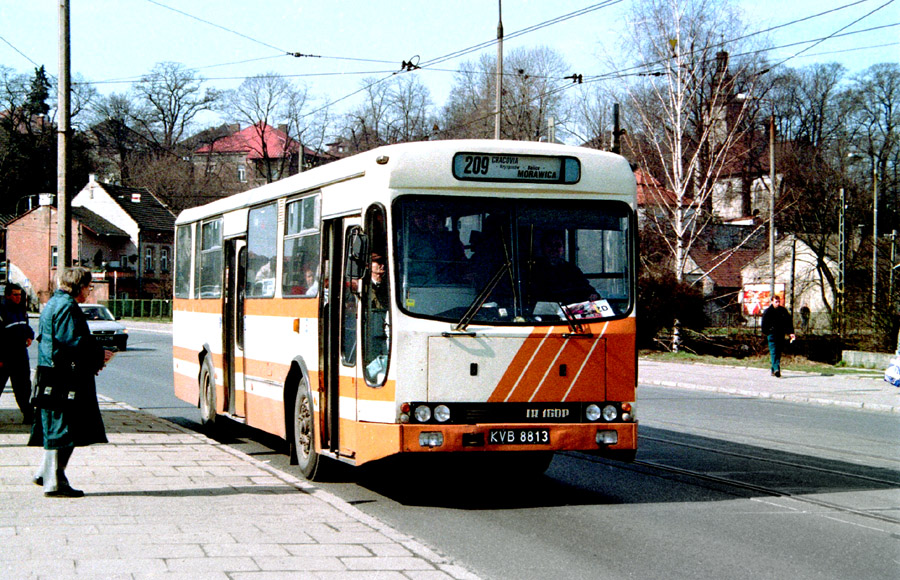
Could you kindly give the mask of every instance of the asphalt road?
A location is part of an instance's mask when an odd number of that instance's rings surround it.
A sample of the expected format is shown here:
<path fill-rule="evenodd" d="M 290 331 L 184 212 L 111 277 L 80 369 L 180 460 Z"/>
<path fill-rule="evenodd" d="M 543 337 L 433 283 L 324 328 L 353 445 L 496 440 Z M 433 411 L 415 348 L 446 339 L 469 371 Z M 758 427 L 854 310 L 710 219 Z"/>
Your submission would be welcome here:
<path fill-rule="evenodd" d="M 642 386 L 639 394 L 640 450 L 635 464 L 608 462 L 577 453 L 558 454 L 545 475 L 526 480 L 486 479 L 463 464 L 452 465 L 402 461 L 381 462 L 364 469 L 338 469 L 334 481 L 319 485 L 368 513 L 461 562 L 485 578 L 686 578 L 897 579 L 900 573 L 900 465 L 900 420 L 893 415 Z M 197 410 L 172 396 L 171 336 L 132 329 L 129 350 L 119 354 L 97 379 L 100 393 L 193 428 L 199 428 Z M 289 463 L 279 439 L 226 421 L 216 438 L 286 471 L 300 475 Z"/>

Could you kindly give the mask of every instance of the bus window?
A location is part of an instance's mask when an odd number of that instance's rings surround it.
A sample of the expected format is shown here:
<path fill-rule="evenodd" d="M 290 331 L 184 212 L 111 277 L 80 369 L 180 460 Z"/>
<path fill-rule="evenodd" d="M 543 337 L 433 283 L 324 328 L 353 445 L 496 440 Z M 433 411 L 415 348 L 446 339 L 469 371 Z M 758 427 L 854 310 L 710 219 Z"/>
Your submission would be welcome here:
<path fill-rule="evenodd" d="M 572 317 L 582 319 L 624 317 L 630 312 L 633 297 L 630 292 L 632 282 L 631 209 L 625 204 L 611 201 L 467 198 L 440 198 L 404 195 L 395 202 L 400 307 L 415 315 L 459 322 L 480 296 L 486 297 L 473 316 L 472 321 L 553 325 Z M 460 254 L 455 246 L 467 239 L 464 253 Z M 430 222 L 421 216 L 439 216 Z"/>
<path fill-rule="evenodd" d="M 380 206 L 373 206 L 366 214 L 366 230 L 369 236 L 370 258 L 371 264 L 364 283 L 362 313 L 363 338 L 362 343 L 363 370 L 366 382 L 369 386 L 382 386 L 386 378 L 390 345 L 390 280 L 387 256 L 387 234 L 384 209 Z"/>
<path fill-rule="evenodd" d="M 249 210 L 249 218 L 247 240 L 247 253 L 246 292 L 247 298 L 273 297 L 275 293 L 276 274 L 275 270 L 277 246 L 276 234 L 277 222 L 277 205 L 273 203 L 268 205 Z"/>
<path fill-rule="evenodd" d="M 311 196 L 287 203 L 283 259 L 282 292 L 284 296 L 315 297 L 318 293 L 320 239 L 318 225 L 318 197 Z"/>
<path fill-rule="evenodd" d="M 190 276 L 191 270 L 192 238 L 191 225 L 186 225 L 177 227 L 176 242 L 176 260 L 175 279 L 174 296 L 177 298 L 190 298 Z"/>
<path fill-rule="evenodd" d="M 197 238 L 199 258 L 196 262 L 195 281 L 195 295 L 200 298 L 220 298 L 222 293 L 223 265 L 223 241 L 222 218 L 217 218 L 201 224 L 199 234 Z"/>
<path fill-rule="evenodd" d="M 359 226 L 352 226 L 346 230 L 344 244 L 344 266 L 342 284 L 342 303 L 341 316 L 342 322 L 341 345 L 341 358 L 344 366 L 355 366 L 356 360 L 357 330 L 357 322 L 361 276 L 367 265 L 363 257 L 366 244 Z"/>

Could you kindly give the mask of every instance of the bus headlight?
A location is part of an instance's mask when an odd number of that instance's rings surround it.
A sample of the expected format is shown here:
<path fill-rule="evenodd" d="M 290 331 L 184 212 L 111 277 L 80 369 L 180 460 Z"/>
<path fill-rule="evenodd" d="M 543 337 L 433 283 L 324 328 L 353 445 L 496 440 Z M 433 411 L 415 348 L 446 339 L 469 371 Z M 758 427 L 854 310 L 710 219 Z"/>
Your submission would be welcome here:
<path fill-rule="evenodd" d="M 618 412 L 615 406 L 611 405 L 607 405 L 603 408 L 602 415 L 604 420 L 608 422 L 613 421 L 618 417 Z"/>
<path fill-rule="evenodd" d="M 586 419 L 592 422 L 597 421 L 601 416 L 601 411 L 598 405 L 594 404 L 589 404 L 585 411 Z"/>
<path fill-rule="evenodd" d="M 431 419 L 432 415 L 431 409 L 425 405 L 420 405 L 415 408 L 415 417 L 417 421 L 423 423 L 427 422 Z"/>
<path fill-rule="evenodd" d="M 420 446 L 432 448 L 441 446 L 443 443 L 443 434 L 440 432 L 421 432 L 419 435 L 419 442 Z"/>
<path fill-rule="evenodd" d="M 449 408 L 445 405 L 438 405 L 434 411 L 434 417 L 437 421 L 442 423 L 448 421 L 450 418 L 450 412 Z"/>

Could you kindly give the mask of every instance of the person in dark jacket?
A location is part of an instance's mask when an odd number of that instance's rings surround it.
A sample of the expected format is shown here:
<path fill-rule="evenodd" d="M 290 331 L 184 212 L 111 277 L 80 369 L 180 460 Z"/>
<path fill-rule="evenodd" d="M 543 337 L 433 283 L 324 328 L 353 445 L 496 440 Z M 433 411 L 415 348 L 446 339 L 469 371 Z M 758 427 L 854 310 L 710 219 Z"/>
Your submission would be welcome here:
<path fill-rule="evenodd" d="M 763 313 L 761 324 L 762 333 L 766 336 L 770 355 L 771 369 L 771 374 L 776 377 L 781 377 L 780 361 L 784 346 L 784 338 L 787 333 L 792 342 L 795 338 L 791 314 L 780 303 L 780 297 L 776 294 L 772 299 L 772 303 Z"/>
<path fill-rule="evenodd" d="M 2 346 L 0 350 L 0 395 L 4 389 L 8 379 L 11 383 L 16 401 L 23 415 L 23 423 L 30 424 L 33 419 L 33 409 L 30 401 L 31 395 L 30 364 L 27 348 L 31 345 L 34 334 L 29 324 L 23 288 L 16 284 L 10 283 L 6 285 L 4 293 L 5 301 L 0 310 L 0 334 Z"/>
<path fill-rule="evenodd" d="M 40 318 L 38 359 L 34 401 L 36 409 L 29 445 L 44 447 L 43 462 L 34 477 L 34 483 L 42 485 L 46 497 L 83 497 L 83 491 L 72 488 L 65 475 L 65 469 L 75 447 L 108 442 L 97 399 L 94 377 L 113 356 L 112 352 L 101 347 L 92 336 L 79 304 L 86 301 L 90 293 L 91 273 L 85 267 L 64 268 L 59 274 L 58 289 L 46 304 Z"/>

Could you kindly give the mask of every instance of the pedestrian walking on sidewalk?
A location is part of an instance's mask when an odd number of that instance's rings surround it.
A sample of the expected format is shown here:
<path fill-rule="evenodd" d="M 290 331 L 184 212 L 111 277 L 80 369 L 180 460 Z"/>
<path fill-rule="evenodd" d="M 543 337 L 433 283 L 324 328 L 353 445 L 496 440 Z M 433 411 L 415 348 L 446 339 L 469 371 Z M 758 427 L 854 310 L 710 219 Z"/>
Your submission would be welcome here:
<path fill-rule="evenodd" d="M 774 295 L 770 306 L 763 313 L 761 327 L 762 333 L 766 336 L 770 355 L 771 374 L 776 377 L 781 377 L 781 358 L 784 347 L 784 338 L 786 334 L 790 336 L 791 343 L 795 338 L 792 317 L 785 307 L 781 305 L 780 296 Z"/>
<path fill-rule="evenodd" d="M 30 363 L 27 349 L 35 336 L 29 324 L 24 293 L 22 287 L 13 283 L 7 283 L 4 292 L 5 303 L 0 308 L 0 367 L 0 394 L 2 394 L 8 379 L 11 383 L 16 402 L 23 415 L 23 423 L 32 424 L 33 408 L 30 401 L 31 396 Z"/>
<path fill-rule="evenodd" d="M 75 447 L 108 442 L 97 399 L 94 377 L 113 356 L 112 352 L 101 347 L 92 336 L 79 304 L 87 300 L 90 292 L 92 275 L 85 267 L 63 268 L 59 274 L 58 289 L 47 303 L 40 317 L 38 359 L 33 399 L 36 409 L 29 446 L 42 446 L 44 450 L 43 461 L 34 478 L 35 483 L 42 486 L 46 497 L 83 497 L 83 491 L 72 488 L 64 472 Z"/>

